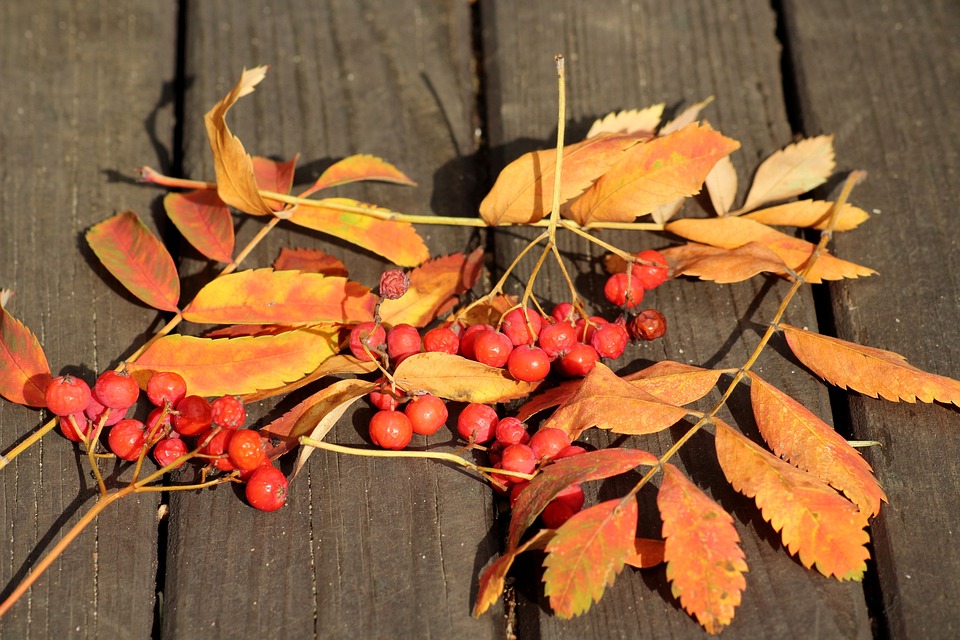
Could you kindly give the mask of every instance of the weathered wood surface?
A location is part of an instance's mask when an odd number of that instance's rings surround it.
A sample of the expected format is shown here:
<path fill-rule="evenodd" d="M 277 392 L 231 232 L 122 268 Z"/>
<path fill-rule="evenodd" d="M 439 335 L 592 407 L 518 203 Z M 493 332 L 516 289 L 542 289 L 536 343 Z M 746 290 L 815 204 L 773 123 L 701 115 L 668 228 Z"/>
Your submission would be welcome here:
<path fill-rule="evenodd" d="M 840 169 L 867 168 L 871 177 L 853 194 L 856 204 L 880 211 L 863 230 L 835 240 L 839 256 L 876 267 L 881 276 L 831 286 L 824 298 L 798 298 L 787 321 L 898 352 L 923 369 L 958 377 L 960 307 L 958 122 L 953 107 L 960 82 L 960 10 L 952 3 L 785 2 L 709 1 L 372 2 L 185 2 L 180 29 L 171 3 L 7 2 L 0 11 L 0 176 L 0 285 L 17 290 L 9 309 L 36 332 L 55 370 L 92 374 L 116 363 L 156 325 L 156 315 L 120 291 L 82 242 L 82 231 L 116 211 L 134 209 L 166 233 L 157 192 L 120 179 L 142 163 L 169 170 L 176 152 L 186 176 L 209 180 L 213 173 L 200 116 L 234 83 L 242 66 L 273 64 L 265 83 L 231 113 L 231 126 L 253 153 L 285 159 L 302 152 L 298 182 L 309 182 L 334 159 L 360 152 L 384 156 L 418 181 L 419 188 L 371 187 L 347 194 L 404 211 L 471 215 L 499 168 L 523 151 L 552 146 L 556 128 L 555 53 L 565 53 L 568 73 L 568 140 L 582 136 L 593 119 L 610 111 L 666 101 L 672 111 L 712 95 L 705 117 L 744 146 L 734 157 L 743 184 L 758 161 L 799 134 L 835 133 Z M 228 489 L 167 496 L 170 518 L 157 527 L 157 499 L 132 500 L 106 512 L 0 623 L 1 637 L 507 637 L 698 637 L 705 634 L 670 597 L 663 570 L 625 571 L 594 610 L 573 621 L 560 621 L 544 608 L 535 566 L 517 577 L 509 602 L 475 621 L 469 615 L 478 572 L 497 554 L 502 533 L 492 492 L 460 472 L 432 464 L 345 458 L 318 453 L 293 485 L 289 507 L 272 516 L 249 509 Z M 750 567 L 743 603 L 726 635 L 733 637 L 952 637 L 960 625 L 960 554 L 953 538 L 960 511 L 960 420 L 954 407 L 893 404 L 854 395 L 831 396 L 799 366 L 769 357 L 760 373 L 857 438 L 880 440 L 884 446 L 867 452 L 891 499 L 872 528 L 876 560 L 865 586 L 828 580 L 801 568 L 750 505 L 722 483 L 707 434 L 691 443 L 678 462 L 736 516 Z M 619 366 L 671 357 L 696 364 L 736 366 L 743 361 L 785 290 L 783 283 L 759 281 L 731 286 L 678 281 L 653 292 L 648 302 L 665 312 L 671 329 L 659 343 L 632 347 Z M 0 527 L 4 594 L 92 503 L 92 482 L 69 442 L 53 435 L 3 469 Z M 256 251 L 248 264 L 269 264 L 281 246 L 323 246 L 346 260 L 353 278 L 374 286 L 383 263 L 317 234 L 281 230 Z M 574 260 L 578 287 L 595 292 L 602 281 L 597 252 L 582 241 L 563 238 L 563 251 Z M 431 226 L 423 231 L 434 256 L 485 243 L 484 235 Z M 0 443 L 6 448 L 38 422 L 36 412 L 0 403 Z M 329 436 L 336 442 L 362 444 L 366 409 L 358 409 Z M 518 246 L 517 232 L 496 231 L 491 241 L 496 270 Z M 670 238 L 606 232 L 603 238 L 633 248 L 666 246 Z M 210 268 L 188 250 L 181 261 L 188 292 Z M 183 145 L 175 150 L 173 89 L 183 89 Z M 640 498 L 646 536 L 659 534 L 652 494 Z M 746 399 L 735 395 L 727 418 L 750 431 Z M 556 274 L 547 273 L 540 295 L 555 303 L 565 291 Z M 183 83 L 174 84 L 178 37 L 184 39 Z M 662 452 L 677 434 L 670 432 L 639 444 Z M 287 402 L 253 409 L 259 420 L 290 406 Z M 251 237 L 260 222 L 246 221 L 240 239 Z"/>

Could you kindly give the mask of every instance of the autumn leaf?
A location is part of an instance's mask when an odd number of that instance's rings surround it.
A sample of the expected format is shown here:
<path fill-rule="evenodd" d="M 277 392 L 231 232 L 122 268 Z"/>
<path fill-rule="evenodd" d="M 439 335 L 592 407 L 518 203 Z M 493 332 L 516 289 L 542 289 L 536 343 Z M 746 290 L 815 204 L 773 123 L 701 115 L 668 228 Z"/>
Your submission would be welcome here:
<path fill-rule="evenodd" d="M 208 189 L 199 189 L 194 191 L 179 193 L 168 193 L 162 201 L 167 215 L 190 245 L 206 257 L 216 261 L 229 263 L 232 259 L 235 239 L 233 221 L 227 205 L 222 201 L 215 191 Z"/>
<path fill-rule="evenodd" d="M 643 450 L 624 448 L 611 448 L 585 452 L 578 455 L 560 459 L 542 469 L 520 494 L 514 506 L 508 532 L 507 549 L 516 549 L 522 535 L 533 523 L 546 506 L 564 490 L 573 485 L 584 482 L 612 477 L 631 470 L 640 465 L 653 466 L 658 463 L 657 457 Z"/>
<path fill-rule="evenodd" d="M 252 164 L 256 185 L 260 190 L 286 194 L 291 190 L 294 181 L 296 165 L 300 154 L 296 154 L 294 158 L 286 162 L 280 162 L 267 158 L 256 156 L 252 157 Z M 275 212 L 281 210 L 287 206 L 282 202 L 271 200 L 265 200 Z"/>
<path fill-rule="evenodd" d="M 552 206 L 556 155 L 555 149 L 526 153 L 505 167 L 498 177 L 493 187 L 480 204 L 480 216 L 488 225 L 525 224 L 536 222 L 549 214 Z M 560 193 L 561 204 L 579 195 L 621 158 L 626 150 L 640 142 L 641 137 L 637 135 L 617 135 L 604 133 L 564 148 Z"/>
<path fill-rule="evenodd" d="M 336 352 L 338 332 L 334 327 L 312 327 L 274 335 L 225 339 L 211 339 L 182 335 L 168 335 L 159 339 L 135 362 L 127 364 L 127 369 L 143 387 L 153 374 L 160 371 L 173 371 L 183 377 L 191 394 L 203 396 L 240 395 L 252 393 L 262 389 L 273 389 L 313 371 L 325 360 Z"/>
<path fill-rule="evenodd" d="M 641 109 L 633 109 L 610 113 L 594 122 L 584 138 L 592 138 L 602 133 L 623 134 L 638 134 L 648 137 L 652 137 L 660 123 L 665 106 L 664 102 Z"/>
<path fill-rule="evenodd" d="M 794 271 L 799 271 L 806 265 L 816 245 L 783 233 L 756 221 L 738 217 L 719 218 L 699 219 L 687 218 L 669 223 L 665 230 L 687 239 L 726 249 L 735 249 L 751 242 L 762 244 L 777 254 L 784 263 Z M 861 277 L 876 274 L 874 270 L 835 257 L 824 251 L 820 253 L 815 265 L 807 275 L 807 282 L 819 283 L 825 280 Z"/>
<path fill-rule="evenodd" d="M 731 214 L 735 215 L 752 210 L 763 204 L 787 199 L 807 192 L 826 182 L 834 170 L 835 165 L 832 135 L 824 135 L 802 140 L 774 153 L 759 166 L 743 207 Z"/>
<path fill-rule="evenodd" d="M 556 385 L 552 385 L 533 395 L 520 406 L 516 414 L 517 419 L 525 422 L 534 415 L 549 408 L 558 406 L 573 395 L 582 383 L 583 379 L 573 379 L 560 382 Z"/>
<path fill-rule="evenodd" d="M 786 277 L 791 271 L 781 258 L 771 249 L 759 242 L 753 241 L 741 246 L 729 249 L 696 243 L 691 243 L 662 250 L 662 254 L 672 266 L 674 275 L 696 276 L 703 280 L 713 281 L 722 284 L 744 281 L 762 273 L 770 273 Z"/>
<path fill-rule="evenodd" d="M 515 559 L 520 553 L 534 549 L 543 549 L 556 534 L 553 530 L 543 529 L 517 548 L 508 550 L 499 558 L 483 571 L 480 577 L 476 604 L 473 611 L 473 616 L 478 617 L 488 610 L 499 598 L 503 590 L 506 576 Z"/>
<path fill-rule="evenodd" d="M 275 323 L 289 325 L 340 323 L 349 324 L 372 320 L 374 307 L 377 299 L 367 288 L 346 279 L 296 271 L 275 271 L 270 267 L 227 274 L 215 279 L 202 288 L 183 312 L 184 319 L 191 322 L 217 324 L 242 324 Z"/>
<path fill-rule="evenodd" d="M 456 302 L 458 296 L 470 290 L 476 283 L 482 273 L 483 249 L 477 249 L 469 255 L 458 253 L 430 260 L 409 272 L 410 285 L 406 293 L 398 299 L 386 299 L 381 302 L 380 315 L 383 322 L 393 326 L 404 323 L 419 327 L 424 327 L 445 312 L 450 310 Z"/>
<path fill-rule="evenodd" d="M 641 569 L 650 568 L 658 565 L 664 563 L 664 541 L 644 538 L 636 538 L 635 543 L 635 550 L 625 558 L 625 564 Z"/>
<path fill-rule="evenodd" d="M 689 125 L 697 121 L 701 111 L 715 99 L 711 96 L 704 100 L 694 104 L 686 108 L 670 121 L 664 124 L 662 128 L 658 131 L 658 136 L 665 136 L 680 130 Z"/>
<path fill-rule="evenodd" d="M 822 230 L 827 227 L 835 203 L 830 201 L 812 200 L 806 199 L 761 209 L 745 214 L 741 217 L 769 225 L 811 228 Z M 854 229 L 871 217 L 862 209 L 848 204 L 844 204 L 837 216 L 834 227 L 834 231 L 845 231 Z"/>
<path fill-rule="evenodd" d="M 581 225 L 605 221 L 629 222 L 640 216 L 650 213 L 655 207 L 698 193 L 706 176 L 719 159 L 739 147 L 739 143 L 711 129 L 692 124 L 685 128 L 666 136 L 656 138 L 635 146 L 578 199 L 570 204 L 568 216 Z"/>
<path fill-rule="evenodd" d="M 328 376 L 340 374 L 357 375 L 364 375 L 378 370 L 375 362 L 371 361 L 362 361 L 351 355 L 345 354 L 337 354 L 327 358 L 313 371 L 301 378 L 284 384 L 279 387 L 261 390 L 242 396 L 245 403 L 257 402 L 267 398 L 289 393 Z"/>
<path fill-rule="evenodd" d="M 14 317 L 0 303 L 0 395 L 12 402 L 31 407 L 46 407 L 45 392 L 52 378 L 47 359 L 36 337 L 27 327 Z"/>
<path fill-rule="evenodd" d="M 485 403 L 489 404 L 526 397 L 537 387 L 538 383 L 521 382 L 509 377 L 504 369 L 492 367 L 457 355 L 437 352 L 415 354 L 404 359 L 396 368 L 394 375 L 398 385 L 409 391 L 421 390 L 451 400 L 474 403 Z"/>
<path fill-rule="evenodd" d="M 868 518 L 854 505 L 816 477 L 781 460 L 716 418 L 716 453 L 724 474 L 735 490 L 755 500 L 765 520 L 780 534 L 789 552 L 798 555 L 801 563 L 808 568 L 815 566 L 822 574 L 844 580 L 861 580 L 866 567 L 868 535 L 865 530 Z"/>
<path fill-rule="evenodd" d="M 666 575 L 671 584 L 672 593 L 687 612 L 695 617 L 709 634 L 718 634 L 732 621 L 746 583 L 743 573 L 748 570 L 733 519 L 726 511 L 691 482 L 674 465 L 664 464 L 663 480 L 656 500 L 663 522 L 663 534 L 665 539 L 664 558 L 667 562 Z"/>
<path fill-rule="evenodd" d="M 516 296 L 498 294 L 491 299 L 483 298 L 477 304 L 472 303 L 465 309 L 456 313 L 456 319 L 462 326 L 469 326 L 475 324 L 487 324 L 496 325 L 504 314 L 518 305 L 520 299 Z"/>
<path fill-rule="evenodd" d="M 715 213 L 719 216 L 726 216 L 731 209 L 735 200 L 738 186 L 738 177 L 734 166 L 729 156 L 724 156 L 714 166 L 708 174 L 704 183 L 711 201 Z"/>
<path fill-rule="evenodd" d="M 265 77 L 268 67 L 260 66 L 249 70 L 244 69 L 238 82 L 229 93 L 208 112 L 204 116 L 205 126 L 213 155 L 218 195 L 225 203 L 249 214 L 256 215 L 273 215 L 274 211 L 259 193 L 254 171 L 253 161 L 239 140 L 226 125 L 225 118 L 228 111 L 238 99 L 253 92 L 256 86 Z"/>
<path fill-rule="evenodd" d="M 329 167 L 306 192 L 302 193 L 300 197 L 305 197 L 319 190 L 358 181 L 381 181 L 410 186 L 417 186 L 415 182 L 390 163 L 376 156 L 365 154 L 358 154 L 342 159 Z"/>
<path fill-rule="evenodd" d="M 626 498 L 610 500 L 585 509 L 574 515 L 561 526 L 546 548 L 547 556 L 544 562 L 544 591 L 553 609 L 560 618 L 568 619 L 586 612 L 594 602 L 598 602 L 607 586 L 612 585 L 616 577 L 622 570 L 626 558 L 635 552 L 634 542 L 638 516 L 637 500 L 632 496 Z"/>
<path fill-rule="evenodd" d="M 316 201 L 316 204 L 300 204 L 289 219 L 292 223 L 340 238 L 383 257 L 400 266 L 408 267 L 417 266 L 429 258 L 429 250 L 411 223 L 383 219 L 357 212 L 343 210 L 342 207 L 368 211 L 386 215 L 394 213 L 389 210 L 346 198 L 329 198 Z"/>
<path fill-rule="evenodd" d="M 289 270 L 296 270 L 311 273 L 319 273 L 326 276 L 341 277 L 348 277 L 348 271 L 346 266 L 341 260 L 318 249 L 281 247 L 279 254 L 272 266 L 276 271 Z"/>
<path fill-rule="evenodd" d="M 639 371 L 622 377 L 633 386 L 669 404 L 680 406 L 689 404 L 703 397 L 713 389 L 724 370 L 703 368 L 667 360 L 663 360 Z"/>
<path fill-rule="evenodd" d="M 180 284 L 174 261 L 164 246 L 143 223 L 134 211 L 125 211 L 93 226 L 86 234 L 86 240 L 103 265 L 133 294 L 143 302 L 159 310 L 175 312 L 178 308 Z"/>
<path fill-rule="evenodd" d="M 758 428 L 766 443 L 777 455 L 798 467 L 809 472 L 841 491 L 865 513 L 872 517 L 879 512 L 881 501 L 886 501 L 886 496 L 873 475 L 871 467 L 856 449 L 849 445 L 845 439 L 803 405 L 763 380 L 755 372 L 749 372 L 751 380 L 751 403 Z"/>
<path fill-rule="evenodd" d="M 602 429 L 609 429 L 616 433 L 639 435 L 658 432 L 671 426 L 688 415 L 685 409 L 663 402 L 619 377 L 601 362 L 586 377 L 577 391 L 560 406 L 543 426 L 561 429 L 574 440 L 586 429 L 595 426 Z"/>
<path fill-rule="evenodd" d="M 831 384 L 856 391 L 874 398 L 879 397 L 892 401 L 921 402 L 928 403 L 937 401 L 960 406 L 960 381 L 921 370 L 909 364 L 902 355 L 892 352 L 822 335 L 787 325 L 781 324 L 781 328 L 792 351 L 801 362 L 819 376 Z"/>

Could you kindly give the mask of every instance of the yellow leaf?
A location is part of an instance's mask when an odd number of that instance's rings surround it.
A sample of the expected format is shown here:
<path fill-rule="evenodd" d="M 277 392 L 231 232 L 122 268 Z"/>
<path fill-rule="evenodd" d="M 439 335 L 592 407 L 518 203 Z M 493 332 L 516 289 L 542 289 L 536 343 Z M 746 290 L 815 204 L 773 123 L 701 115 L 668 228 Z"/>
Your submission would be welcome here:
<path fill-rule="evenodd" d="M 397 366 L 394 375 L 398 385 L 408 391 L 422 390 L 446 399 L 465 402 L 489 404 L 526 397 L 537 387 L 538 383 L 521 382 L 510 378 L 504 369 L 496 368 L 452 354 L 430 352 L 415 354 L 406 358 Z"/>
<path fill-rule="evenodd" d="M 759 166 L 744 205 L 733 215 L 752 210 L 765 203 L 782 200 L 805 193 L 827 181 L 834 169 L 835 165 L 832 135 L 824 135 L 802 140 L 774 153 Z"/>
<path fill-rule="evenodd" d="M 641 109 L 633 109 L 610 113 L 602 118 L 596 120 L 584 138 L 591 138 L 603 133 L 628 134 L 639 134 L 652 137 L 660 123 L 665 106 L 664 102 Z"/>
<path fill-rule="evenodd" d="M 783 226 L 806 227 L 822 230 L 826 228 L 835 203 L 830 201 L 812 200 L 801 200 L 754 211 L 741 216 L 768 225 Z M 869 218 L 869 214 L 862 209 L 846 203 L 840 210 L 834 227 L 834 231 L 845 231 L 854 229 Z"/>

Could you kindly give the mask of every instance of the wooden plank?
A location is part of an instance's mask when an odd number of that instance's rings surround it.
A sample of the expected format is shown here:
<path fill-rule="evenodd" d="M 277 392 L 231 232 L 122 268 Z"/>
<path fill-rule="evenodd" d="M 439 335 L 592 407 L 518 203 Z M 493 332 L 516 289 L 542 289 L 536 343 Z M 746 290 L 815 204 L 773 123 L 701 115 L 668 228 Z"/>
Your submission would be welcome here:
<path fill-rule="evenodd" d="M 960 14 L 954 2 L 886 2 L 882 8 L 864 2 L 786 2 L 784 17 L 796 76 L 802 124 L 807 133 L 836 131 L 839 167 L 867 169 L 870 177 L 853 193 L 856 203 L 875 214 L 862 232 L 836 238 L 836 251 L 841 257 L 873 266 L 881 275 L 863 281 L 843 282 L 829 288 L 838 337 L 902 353 L 914 366 L 946 376 L 960 378 L 960 304 L 960 276 L 956 270 L 960 232 L 956 219 L 960 196 L 956 175 L 960 169 L 960 123 L 956 116 L 957 88 L 960 84 L 960 51 L 956 48 Z M 881 441 L 868 455 L 890 499 L 873 528 L 878 568 L 880 599 L 890 637 L 955 637 L 960 631 L 960 619 L 953 604 L 960 599 L 960 555 L 955 540 L 960 501 L 960 425 L 956 407 L 895 404 L 851 394 L 848 406 L 854 437 Z"/>
<path fill-rule="evenodd" d="M 17 291 L 8 308 L 38 335 L 55 375 L 65 372 L 80 374 L 91 384 L 97 373 L 117 364 L 142 338 L 158 315 L 134 300 L 100 265 L 82 238 L 85 229 L 116 212 L 134 208 L 152 227 L 156 193 L 133 183 L 133 168 L 144 163 L 164 165 L 170 156 L 173 134 L 173 109 L 168 90 L 174 74 L 176 11 L 171 3 L 64 2 L 40 0 L 29 3 L 3 3 L 0 9 L 0 76 L 2 80 L 0 154 L 0 226 L 0 285 Z M 104 512 L 0 622 L 0 636 L 7 638 L 90 637 L 141 638 L 150 636 L 154 618 L 158 497 L 127 498 Z M 0 471 L 0 528 L 4 542 L 0 563 L 4 596 L 92 505 L 96 490 L 86 460 L 72 443 L 54 432 Z M 46 420 L 46 415 L 1 402 L 0 407 L 0 441 L 5 449 Z M 113 463 L 103 465 L 107 474 L 115 470 Z"/>
<path fill-rule="evenodd" d="M 491 490 L 459 471 L 429 463 L 316 454 L 292 486 L 288 507 L 275 514 L 256 513 L 228 490 L 173 496 L 163 631 L 170 637 L 195 635 L 203 628 L 222 635 L 281 637 L 496 637 L 502 635 L 499 615 L 475 621 L 469 615 L 474 574 L 495 552 Z M 286 2 L 206 2 L 189 4 L 185 160 L 189 176 L 208 179 L 214 174 L 200 116 L 237 81 L 242 65 L 273 64 L 263 84 L 230 113 L 230 125 L 252 153 L 287 158 L 303 152 L 298 183 L 308 183 L 334 160 L 355 153 L 372 153 L 392 162 L 420 183 L 417 189 L 375 185 L 342 193 L 406 212 L 455 214 L 475 210 L 474 103 L 470 64 L 469 7 L 463 2 L 340 3 L 293 0 Z M 281 246 L 319 247 L 345 260 L 354 279 L 375 287 L 384 262 L 322 235 L 282 229 L 271 235 L 249 260 L 248 266 L 270 264 Z M 366 422 L 372 412 L 363 406 L 345 417 L 327 440 L 350 445 L 367 445 Z M 434 255 L 465 250 L 474 233 L 434 226 L 422 230 Z M 242 235 L 248 239 L 263 222 L 244 221 Z M 255 408 L 255 419 L 278 416 L 271 407 Z M 450 438 L 439 434 L 429 439 L 431 446 Z M 188 263 L 187 272 L 205 267 Z"/>
<path fill-rule="evenodd" d="M 522 152 L 554 145 L 556 94 L 553 54 L 566 55 L 569 142 L 584 134 L 593 119 L 614 110 L 666 102 L 671 112 L 712 95 L 717 99 L 704 113 L 711 123 L 744 145 L 733 158 L 744 184 L 759 160 L 791 140 L 782 94 L 774 16 L 768 3 L 750 0 L 720 4 L 709 2 L 576 2 L 482 3 L 489 143 L 495 171 Z M 674 460 L 691 472 L 694 480 L 734 514 L 750 567 L 743 602 L 725 635 L 736 637 L 787 637 L 813 634 L 830 637 L 865 637 L 871 633 L 860 585 L 837 582 L 807 571 L 779 547 L 779 537 L 760 519 L 753 504 L 732 492 L 715 462 L 712 437 L 701 433 Z M 705 366 L 738 366 L 744 362 L 787 288 L 784 282 L 759 280 L 732 286 L 678 280 L 648 294 L 643 305 L 659 308 L 667 317 L 668 333 L 660 342 L 632 346 L 615 367 L 635 370 L 645 362 L 668 358 Z M 535 568 L 529 565 L 516 575 L 517 630 L 520 637 L 701 637 L 702 631 L 671 597 L 663 570 L 624 571 L 598 604 L 583 616 L 566 622 L 550 615 Z M 830 410 L 826 389 L 772 352 L 763 358 L 760 374 L 829 420 Z M 615 313 L 602 299 L 601 253 L 581 240 L 565 240 L 563 247 L 576 266 L 577 284 L 605 315 Z M 602 238 L 625 248 L 663 247 L 673 241 L 658 235 L 603 232 Z M 641 492 L 641 535 L 660 536 L 653 491 Z M 725 416 L 750 433 L 753 427 L 745 389 L 733 396 Z M 791 322 L 816 327 L 812 298 L 807 291 L 790 309 Z M 495 234 L 497 264 L 505 266 L 520 245 L 511 231 Z M 554 271 L 542 282 L 541 295 L 550 303 L 564 300 L 565 287 Z M 638 445 L 662 453 L 684 432 L 680 429 L 638 441 Z M 588 442 L 600 447 L 610 441 L 602 435 L 589 435 Z M 606 498 L 630 485 L 600 487 Z"/>

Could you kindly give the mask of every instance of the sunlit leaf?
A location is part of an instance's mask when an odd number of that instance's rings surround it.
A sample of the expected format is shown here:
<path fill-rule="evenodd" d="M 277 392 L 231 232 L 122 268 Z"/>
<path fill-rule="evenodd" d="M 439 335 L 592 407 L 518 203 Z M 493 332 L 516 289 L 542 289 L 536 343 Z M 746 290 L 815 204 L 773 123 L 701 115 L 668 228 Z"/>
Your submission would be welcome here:
<path fill-rule="evenodd" d="M 664 102 L 641 109 L 633 109 L 610 113 L 594 122 L 584 138 L 592 138 L 602 133 L 625 134 L 639 134 L 652 137 L 660 123 L 665 106 Z"/>
<path fill-rule="evenodd" d="M 731 209 L 736 197 L 738 185 L 738 177 L 734 166 L 729 156 L 725 156 L 718 161 L 707 175 L 704 185 L 706 188 L 715 212 L 718 216 L 725 216 Z"/>
<path fill-rule="evenodd" d="M 170 193 L 165 196 L 163 202 L 167 215 L 190 245 L 206 257 L 216 261 L 229 263 L 232 259 L 235 238 L 232 218 L 228 208 L 215 191 L 208 189 L 201 189 L 193 191 L 180 193 Z"/>
<path fill-rule="evenodd" d="M 46 407 L 45 391 L 51 380 L 51 372 L 43 350 L 34 334 L 0 304 L 0 395 L 12 402 L 33 407 Z"/>
<path fill-rule="evenodd" d="M 704 100 L 687 107 L 671 120 L 663 125 L 657 135 L 664 136 L 682 129 L 698 120 L 701 111 L 715 99 L 711 96 Z"/>
<path fill-rule="evenodd" d="M 296 154 L 290 161 L 282 162 L 258 156 L 252 157 L 252 164 L 257 187 L 261 190 L 284 194 L 289 193 L 294 181 L 296 165 L 300 154 Z M 266 200 L 273 210 L 279 211 L 288 206 L 281 202 L 272 200 Z"/>
<path fill-rule="evenodd" d="M 362 361 L 349 354 L 338 354 L 325 359 L 316 369 L 300 379 L 286 383 L 279 387 L 267 389 L 244 395 L 243 399 L 245 403 L 257 402 L 267 398 L 289 393 L 328 376 L 340 374 L 359 375 L 371 373 L 378 370 L 374 361 Z"/>
<path fill-rule="evenodd" d="M 625 557 L 625 564 L 632 566 L 639 569 L 643 569 L 656 566 L 664 562 L 664 541 L 644 538 L 637 538 L 635 541 L 635 552 Z"/>
<path fill-rule="evenodd" d="M 424 327 L 445 312 L 450 310 L 456 302 L 458 296 L 470 290 L 476 283 L 482 273 L 483 249 L 477 249 L 469 255 L 459 253 L 429 260 L 409 273 L 410 287 L 403 296 L 394 300 L 386 299 L 381 302 L 380 313 L 383 322 L 393 326 L 404 323 L 419 327 Z"/>
<path fill-rule="evenodd" d="M 665 360 L 656 363 L 635 373 L 624 376 L 624 380 L 629 381 L 632 385 L 661 400 L 670 404 L 680 406 L 691 403 L 703 397 L 714 388 L 724 370 L 714 369 L 705 369 L 691 365 Z"/>
<path fill-rule="evenodd" d="M 774 250 L 759 242 L 753 241 L 731 249 L 696 243 L 690 243 L 665 249 L 661 252 L 671 265 L 675 276 L 686 275 L 723 284 L 743 281 L 765 272 L 785 277 L 791 270 Z"/>
<path fill-rule="evenodd" d="M 765 203 L 782 200 L 805 193 L 826 182 L 834 170 L 835 165 L 832 135 L 824 135 L 802 140 L 776 152 L 762 162 L 758 168 L 744 204 L 735 214 L 752 210 Z"/>
<path fill-rule="evenodd" d="M 805 199 L 757 210 L 743 215 L 742 217 L 769 225 L 803 227 L 825 230 L 835 203 L 830 201 L 812 200 Z M 834 228 L 835 231 L 845 231 L 854 229 L 870 218 L 869 214 L 862 209 L 846 203 L 838 214 Z"/>
<path fill-rule="evenodd" d="M 300 195 L 303 197 L 323 189 L 358 181 L 381 181 L 410 186 L 417 186 L 415 182 L 390 163 L 376 156 L 365 154 L 358 154 L 343 159 L 330 166 L 305 193 Z"/>
<path fill-rule="evenodd" d="M 480 576 L 477 599 L 473 612 L 473 617 L 478 617 L 488 610 L 499 598 L 503 590 L 506 576 L 516 557 L 522 552 L 533 549 L 543 549 L 556 534 L 553 530 L 543 529 L 517 548 L 505 551 L 502 556 L 485 569 Z"/>
<path fill-rule="evenodd" d="M 318 249 L 281 247 L 279 254 L 272 266 L 276 271 L 287 270 L 297 270 L 310 273 L 319 273 L 326 276 L 347 277 L 349 272 L 343 261 Z"/>
<path fill-rule="evenodd" d="M 429 352 L 415 354 L 404 359 L 397 367 L 394 374 L 397 384 L 409 391 L 421 390 L 451 400 L 475 403 L 494 403 L 526 397 L 537 387 L 538 383 L 520 382 L 508 376 L 506 370 L 489 366 L 460 356 L 446 353 Z"/>

